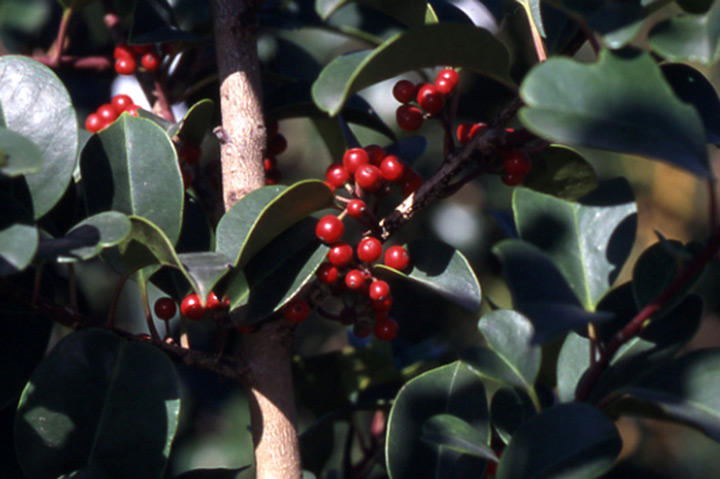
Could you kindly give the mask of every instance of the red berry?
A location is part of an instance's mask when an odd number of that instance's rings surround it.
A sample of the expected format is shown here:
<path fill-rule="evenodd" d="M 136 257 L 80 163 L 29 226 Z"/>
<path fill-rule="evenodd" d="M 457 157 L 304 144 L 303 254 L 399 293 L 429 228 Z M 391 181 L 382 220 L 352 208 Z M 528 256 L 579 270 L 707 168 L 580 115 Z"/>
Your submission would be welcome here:
<path fill-rule="evenodd" d="M 383 179 L 390 182 L 395 182 L 400 180 L 404 174 L 405 170 L 405 165 L 396 155 L 387 155 L 382 161 L 380 165 L 380 169 Z"/>
<path fill-rule="evenodd" d="M 362 217 L 365 213 L 366 205 L 364 201 L 359 199 L 353 199 L 348 202 L 347 207 L 347 211 L 348 215 L 354 218 L 358 218 Z"/>
<path fill-rule="evenodd" d="M 382 301 L 389 297 L 390 293 L 390 288 L 387 282 L 381 280 L 377 280 L 370 283 L 368 294 L 371 299 L 377 301 Z"/>
<path fill-rule="evenodd" d="M 391 309 L 392 303 L 392 296 L 388 296 L 381 300 L 372 300 L 369 302 L 371 307 L 375 312 L 380 313 L 387 313 Z"/>
<path fill-rule="evenodd" d="M 382 243 L 377 238 L 371 237 L 366 237 L 360 241 L 357 247 L 357 255 L 360 260 L 368 263 L 373 262 L 380 258 L 382 254 Z"/>
<path fill-rule="evenodd" d="M 264 158 L 263 163 L 264 171 L 267 172 L 278 169 L 277 168 L 277 159 L 273 156 L 269 156 Z"/>
<path fill-rule="evenodd" d="M 125 112 L 132 116 L 137 117 L 139 116 L 138 111 L 137 111 L 140 107 L 136 105 L 130 105 L 125 111 Z"/>
<path fill-rule="evenodd" d="M 435 85 L 429 84 L 425 84 L 418 90 L 417 97 L 417 102 L 422 109 L 431 114 L 437 114 L 444 108 L 445 102 L 445 98 Z"/>
<path fill-rule="evenodd" d="M 219 299 L 215 292 L 211 291 L 208 295 L 206 302 L 206 307 L 210 310 L 216 312 L 220 312 L 228 310 L 230 306 L 229 300 L 227 296 L 223 296 L 222 300 Z"/>
<path fill-rule="evenodd" d="M 333 246 L 328 253 L 327 257 L 330 263 L 337 267 L 343 267 L 348 265 L 352 261 L 353 257 L 353 247 L 346 243 L 338 243 Z"/>
<path fill-rule="evenodd" d="M 110 104 L 103 104 L 97 109 L 96 114 L 100 117 L 102 121 L 108 124 L 112 123 L 117 117 L 119 112 Z"/>
<path fill-rule="evenodd" d="M 121 44 L 116 46 L 114 50 L 114 59 L 117 60 L 124 58 L 133 58 L 133 54 L 129 47 L 125 44 Z"/>
<path fill-rule="evenodd" d="M 369 163 L 376 166 L 380 165 L 385 156 L 385 152 L 383 148 L 377 145 L 369 145 L 364 148 L 369 158 Z"/>
<path fill-rule="evenodd" d="M 408 196 L 418 190 L 422 184 L 423 181 L 422 178 L 418 172 L 407 167 L 405 176 L 401 180 L 400 184 L 401 184 L 402 191 L 405 196 Z"/>
<path fill-rule="evenodd" d="M 329 188 L 332 193 L 335 193 L 336 189 L 336 187 L 328 182 L 326 181 L 322 182 Z"/>
<path fill-rule="evenodd" d="M 160 319 L 164 320 L 168 320 L 175 316 L 176 312 L 176 304 L 174 300 L 168 297 L 164 297 L 156 300 L 154 307 L 154 311 L 156 316 Z"/>
<path fill-rule="evenodd" d="M 374 334 L 378 339 L 386 341 L 390 341 L 396 338 L 399 328 L 399 326 L 397 322 L 391 318 L 387 317 L 376 319 L 374 327 Z"/>
<path fill-rule="evenodd" d="M 92 133 L 96 133 L 106 126 L 107 124 L 97 113 L 92 113 L 87 117 L 84 125 L 87 130 Z"/>
<path fill-rule="evenodd" d="M 516 175 L 506 173 L 502 175 L 502 180 L 505 185 L 510 186 L 516 186 L 523 182 L 524 176 L 525 175 Z"/>
<path fill-rule="evenodd" d="M 321 218 L 316 225 L 316 236 L 325 243 L 333 244 L 340 240 L 344 232 L 344 226 L 341 220 L 336 216 L 329 214 Z"/>
<path fill-rule="evenodd" d="M 365 277 L 361 271 L 356 269 L 348 271 L 345 277 L 345 283 L 349 289 L 354 290 L 362 289 L 365 284 Z"/>
<path fill-rule="evenodd" d="M 133 101 L 129 95 L 123 94 L 119 94 L 114 96 L 113 96 L 111 100 L 111 104 L 117 113 L 119 114 L 126 110 L 134 105 Z"/>
<path fill-rule="evenodd" d="M 275 185 L 279 183 L 282 179 L 282 175 L 279 169 L 271 169 L 273 170 L 266 171 L 266 184 L 269 185 Z"/>
<path fill-rule="evenodd" d="M 157 53 L 150 51 L 152 52 L 144 53 L 141 59 L 141 64 L 146 70 L 151 71 L 156 71 L 160 64 L 160 59 Z"/>
<path fill-rule="evenodd" d="M 408 103 L 414 99 L 416 91 L 416 85 L 411 82 L 407 80 L 400 80 L 394 85 L 393 90 L 393 95 L 397 101 L 404 104 Z"/>
<path fill-rule="evenodd" d="M 139 45 L 130 45 L 128 46 L 134 55 L 140 56 L 148 53 L 152 51 L 153 49 L 153 45 L 151 44 L 143 44 Z"/>
<path fill-rule="evenodd" d="M 291 322 L 296 324 L 304 321 L 309 316 L 310 310 L 308 303 L 302 299 L 295 299 L 287 304 L 283 309 L 283 314 L 286 319 Z"/>
<path fill-rule="evenodd" d="M 336 187 L 340 187 L 350 179 L 350 174 L 340 161 L 335 163 L 333 163 L 327 168 L 325 173 L 327 182 Z"/>
<path fill-rule="evenodd" d="M 396 109 L 396 120 L 399 126 L 402 130 L 410 132 L 418 130 L 422 125 L 423 121 L 422 112 L 416 107 L 409 105 L 402 105 Z"/>
<path fill-rule="evenodd" d="M 131 57 L 121 57 L 116 60 L 115 65 L 115 69 L 118 74 L 125 75 L 130 75 L 134 73 L 136 69 L 136 64 L 135 60 Z"/>
<path fill-rule="evenodd" d="M 360 187 L 367 191 L 377 191 L 382 185 L 382 174 L 379 168 L 373 165 L 367 164 L 358 169 L 355 173 L 355 181 Z"/>
<path fill-rule="evenodd" d="M 337 267 L 329 263 L 322 263 L 316 271 L 316 275 L 319 281 L 324 284 L 332 284 L 338 280 L 339 274 Z"/>
<path fill-rule="evenodd" d="M 459 82 L 459 76 L 456 70 L 449 68 L 445 68 L 439 72 L 437 76 L 435 81 L 435 85 L 438 89 L 443 95 L 447 95 L 454 91 L 457 86 Z"/>
<path fill-rule="evenodd" d="M 514 149 L 501 152 L 503 167 L 507 175 L 514 175 L 525 176 L 530 172 L 531 166 L 530 160 L 525 153 Z"/>
<path fill-rule="evenodd" d="M 405 270 L 409 266 L 410 260 L 409 254 L 404 247 L 398 245 L 392 246 L 387 249 L 384 256 L 384 264 L 389 267 L 401 271 Z"/>
<path fill-rule="evenodd" d="M 464 145 L 468 143 L 478 134 L 487 127 L 487 124 L 482 122 L 477 124 L 465 123 L 458 126 L 456 133 L 458 140 L 461 145 Z"/>
<path fill-rule="evenodd" d="M 360 148 L 353 148 L 346 151 L 343 157 L 343 164 L 346 170 L 351 174 L 355 174 L 358 168 L 369 163 L 369 158 L 367 153 L 364 149 Z"/>
<path fill-rule="evenodd" d="M 195 293 L 191 293 L 184 298 L 181 304 L 181 313 L 189 319 L 194 320 L 200 320 L 205 315 L 206 311 L 206 307 L 202 305 L 200 297 Z"/>
<path fill-rule="evenodd" d="M 191 141 L 185 141 L 182 146 L 179 153 L 180 159 L 183 163 L 190 165 L 197 164 L 202 154 L 202 150 L 200 146 L 197 142 Z"/>
<path fill-rule="evenodd" d="M 267 148 L 268 154 L 275 155 L 279 155 L 286 151 L 288 144 L 286 138 L 282 134 L 276 133 L 270 140 Z"/>

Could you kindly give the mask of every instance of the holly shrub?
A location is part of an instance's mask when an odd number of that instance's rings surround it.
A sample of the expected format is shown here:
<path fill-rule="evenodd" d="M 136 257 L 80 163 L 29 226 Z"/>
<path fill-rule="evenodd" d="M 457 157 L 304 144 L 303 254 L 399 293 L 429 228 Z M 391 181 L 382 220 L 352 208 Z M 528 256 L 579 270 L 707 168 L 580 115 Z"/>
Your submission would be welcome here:
<path fill-rule="evenodd" d="M 711 81 L 720 53 L 718 1 L 431 0 L 143 1 L 41 1 L 0 3 L 0 290 L 3 478 L 232 478 L 253 475 L 253 455 L 243 378 L 245 347 L 272 324 L 295 336 L 293 388 L 281 392 L 296 403 L 300 453 L 306 478 L 466 478 L 531 479 L 616 477 L 632 463 L 632 449 L 621 456 L 627 420 L 675 422 L 720 442 L 720 347 L 689 347 L 718 295 L 711 275 L 720 244 L 716 185 L 710 159 L 720 141 L 720 101 Z M 235 54 L 214 35 L 213 25 L 231 2 L 247 7 L 238 31 L 257 43 L 262 88 L 245 94 L 261 95 L 266 136 L 262 167 L 266 184 L 222 205 L 221 150 L 237 141 L 222 119 L 218 60 Z M 636 181 L 657 171 L 693 177 L 706 204 L 693 238 L 673 239 L 660 221 L 654 241 L 635 241 L 639 222 L 653 222 L 652 201 Z M 252 426 L 255 438 L 273 432 L 273 417 Z M 675 477 L 713 477 L 720 467 L 691 476 L 687 470 Z M 278 442 L 279 457 L 292 450 Z"/>

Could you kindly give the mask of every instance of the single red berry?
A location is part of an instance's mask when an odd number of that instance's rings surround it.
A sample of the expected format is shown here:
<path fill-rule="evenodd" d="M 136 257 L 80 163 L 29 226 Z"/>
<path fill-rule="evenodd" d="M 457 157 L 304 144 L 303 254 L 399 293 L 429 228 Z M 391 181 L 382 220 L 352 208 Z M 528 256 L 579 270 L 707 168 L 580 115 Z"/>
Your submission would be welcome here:
<path fill-rule="evenodd" d="M 408 196 L 418 190 L 422 184 L 423 180 L 418 172 L 410 168 L 406 168 L 406 172 L 405 176 L 401 179 L 400 184 L 404 195 Z"/>
<path fill-rule="evenodd" d="M 115 69 L 118 74 L 123 75 L 130 75 L 134 73 L 136 69 L 136 63 L 133 57 L 121 57 L 116 60 L 115 65 Z"/>
<path fill-rule="evenodd" d="M 417 102 L 421 108 L 432 115 L 439 113 L 445 107 L 445 98 L 435 85 L 429 84 L 425 84 L 418 90 L 417 97 Z"/>
<path fill-rule="evenodd" d="M 175 316 L 176 312 L 176 304 L 174 300 L 168 297 L 164 297 L 156 300 L 154 307 L 154 311 L 156 316 L 160 319 L 164 320 L 168 320 Z"/>
<path fill-rule="evenodd" d="M 365 213 L 366 209 L 366 204 L 363 200 L 357 199 L 353 199 L 348 202 L 347 207 L 347 211 L 348 215 L 354 218 L 358 218 L 362 217 Z"/>
<path fill-rule="evenodd" d="M 123 94 L 120 94 L 113 96 L 111 100 L 111 104 L 117 113 L 119 114 L 125 111 L 130 107 L 134 105 L 133 101 L 129 95 Z"/>
<path fill-rule="evenodd" d="M 86 118 L 84 126 L 87 130 L 92 133 L 96 133 L 106 126 L 107 124 L 97 113 L 92 113 Z"/>
<path fill-rule="evenodd" d="M 369 158 L 369 163 L 376 166 L 380 165 L 385 156 L 385 152 L 383 148 L 378 145 L 369 145 L 364 148 Z"/>
<path fill-rule="evenodd" d="M 328 261 L 332 264 L 337 267 L 343 267 L 348 265 L 352 261 L 353 257 L 353 247 L 346 243 L 339 243 L 334 245 L 333 245 L 327 255 Z"/>
<path fill-rule="evenodd" d="M 139 44 L 137 45 L 129 45 L 129 49 L 131 50 L 134 55 L 139 56 L 146 54 L 152 51 L 153 51 L 154 46 L 151 44 Z"/>
<path fill-rule="evenodd" d="M 329 263 L 322 263 L 316 271 L 316 275 L 319 281 L 324 284 L 331 284 L 336 282 L 339 277 L 339 273 L 337 267 Z"/>
<path fill-rule="evenodd" d="M 345 283 L 348 288 L 352 290 L 358 290 L 364 287 L 365 283 L 365 277 L 361 271 L 356 269 L 354 269 L 347 272 L 345 276 Z"/>
<path fill-rule="evenodd" d="M 414 99 L 417 89 L 415 84 L 407 80 L 400 80 L 394 85 L 393 90 L 393 95 L 397 101 L 404 104 L 408 103 Z"/>
<path fill-rule="evenodd" d="M 381 257 L 382 253 L 382 244 L 379 239 L 372 237 L 366 237 L 360 241 L 357 247 L 357 257 L 362 261 L 370 263 L 375 261 Z"/>
<path fill-rule="evenodd" d="M 282 175 L 279 169 L 276 168 L 268 171 L 267 170 L 265 174 L 266 178 L 266 184 L 269 185 L 275 185 L 279 183 L 282 179 Z"/>
<path fill-rule="evenodd" d="M 456 70 L 449 68 L 445 68 L 439 72 L 437 76 L 435 81 L 435 85 L 438 89 L 443 95 L 447 95 L 453 92 L 456 88 L 459 82 L 459 76 Z"/>
<path fill-rule="evenodd" d="M 115 60 L 118 60 L 122 58 L 133 58 L 133 54 L 130 48 L 126 44 L 122 44 L 115 47 L 113 55 Z"/>
<path fill-rule="evenodd" d="M 267 172 L 278 169 L 277 168 L 278 162 L 277 163 L 277 158 L 273 156 L 268 156 L 264 158 L 263 163 L 264 171 Z"/>
<path fill-rule="evenodd" d="M 295 299 L 287 304 L 283 309 L 283 314 L 285 318 L 289 321 L 293 323 L 300 323 L 304 321 L 309 316 L 310 310 L 308 303 L 302 299 Z"/>
<path fill-rule="evenodd" d="M 380 168 L 383 180 L 391 182 L 397 182 L 403 177 L 405 170 L 405 165 L 396 155 L 388 155 L 381 161 Z"/>
<path fill-rule="evenodd" d="M 220 312 L 229 310 L 230 305 L 229 300 L 227 296 L 223 296 L 222 300 L 218 298 L 215 292 L 211 291 L 208 295 L 206 301 L 206 307 L 210 310 L 216 312 Z"/>
<path fill-rule="evenodd" d="M 110 104 L 103 104 L 98 108 L 96 112 L 99 117 L 107 124 L 112 123 L 117 117 L 119 112 Z"/>
<path fill-rule="evenodd" d="M 132 116 L 137 117 L 139 116 L 138 111 L 137 111 L 140 107 L 136 105 L 130 105 L 125 111 L 125 112 Z"/>
<path fill-rule="evenodd" d="M 275 155 L 279 155 L 286 151 L 288 145 L 287 140 L 284 135 L 277 133 L 273 136 L 272 136 L 268 144 L 267 150 L 268 154 Z"/>
<path fill-rule="evenodd" d="M 523 182 L 524 176 L 522 175 L 516 175 L 506 173 L 502 175 L 502 180 L 505 185 L 510 186 L 516 186 Z"/>
<path fill-rule="evenodd" d="M 408 251 L 402 246 L 396 245 L 388 248 L 385 253 L 384 258 L 384 264 L 389 267 L 401 271 L 405 270 L 410 265 L 410 257 Z"/>
<path fill-rule="evenodd" d="M 382 301 L 389 297 L 390 293 L 390 288 L 387 282 L 381 280 L 377 280 L 370 283 L 368 294 L 371 299 L 377 301 Z"/>
<path fill-rule="evenodd" d="M 459 125 L 456 131 L 456 135 L 458 140 L 461 145 L 464 145 L 468 143 L 478 134 L 486 128 L 487 128 L 487 124 L 482 122 L 477 124 L 465 123 Z"/>
<path fill-rule="evenodd" d="M 530 160 L 526 154 L 516 149 L 501 151 L 503 167 L 507 175 L 514 175 L 525 176 L 531 171 L 531 164 Z"/>
<path fill-rule="evenodd" d="M 325 243 L 333 244 L 340 240 L 344 232 L 344 225 L 340 219 L 334 215 L 328 214 L 321 218 L 316 225 L 316 236 Z"/>
<path fill-rule="evenodd" d="M 201 157 L 202 153 L 202 149 L 198 143 L 194 141 L 185 141 L 182 146 L 179 153 L 180 159 L 183 163 L 190 165 L 197 164 Z"/>
<path fill-rule="evenodd" d="M 369 303 L 371 307 L 375 312 L 380 313 L 387 313 L 391 308 L 393 300 L 392 301 L 392 296 L 388 296 L 382 300 L 371 300 Z"/>
<path fill-rule="evenodd" d="M 369 158 L 367 153 L 364 149 L 360 148 L 351 148 L 344 153 L 343 160 L 343 164 L 346 170 L 351 174 L 355 174 L 358 168 L 369 163 Z"/>
<path fill-rule="evenodd" d="M 353 334 L 357 337 L 362 339 L 367 338 L 371 334 L 372 330 L 371 326 L 365 321 L 357 321 L 353 326 Z"/>
<path fill-rule="evenodd" d="M 325 173 L 327 182 L 336 187 L 340 187 L 347 182 L 350 178 L 350 174 L 340 161 L 335 163 L 333 163 L 327 168 Z"/>
<path fill-rule="evenodd" d="M 152 51 L 147 53 L 143 54 L 141 61 L 141 65 L 147 70 L 151 72 L 157 70 L 160 64 L 160 58 L 158 54 Z"/>
<path fill-rule="evenodd" d="M 422 112 L 417 107 L 409 105 L 400 105 L 396 111 L 396 120 L 400 129 L 410 132 L 418 130 L 422 125 L 423 121 Z"/>
<path fill-rule="evenodd" d="M 198 320 L 202 319 L 206 312 L 206 307 L 202 305 L 201 298 L 195 293 L 191 293 L 184 298 L 181 304 L 181 313 L 189 319 L 194 320 Z"/>
<path fill-rule="evenodd" d="M 381 340 L 388 341 L 394 340 L 397 336 L 399 328 L 398 323 L 393 319 L 389 317 L 384 317 L 376 320 L 374 327 L 374 333 L 377 338 Z"/>
<path fill-rule="evenodd" d="M 359 168 L 355 173 L 355 180 L 358 185 L 365 190 L 370 192 L 378 190 L 382 184 L 382 174 L 379 168 L 373 165 L 367 164 Z"/>
<path fill-rule="evenodd" d="M 446 96 L 450 94 L 454 91 L 455 85 L 453 85 L 451 81 L 445 78 L 439 78 L 435 80 L 434 84 L 440 93 Z"/>

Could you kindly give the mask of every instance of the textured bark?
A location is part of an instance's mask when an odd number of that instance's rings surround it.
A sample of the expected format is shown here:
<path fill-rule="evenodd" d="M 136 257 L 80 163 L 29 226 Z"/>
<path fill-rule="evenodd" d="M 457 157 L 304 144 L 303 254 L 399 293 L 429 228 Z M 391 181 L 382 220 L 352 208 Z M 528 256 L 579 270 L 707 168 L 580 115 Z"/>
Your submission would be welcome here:
<path fill-rule="evenodd" d="M 257 27 L 256 12 L 261 0 L 213 0 L 213 14 L 220 83 L 222 127 L 218 134 L 222 144 L 221 154 L 223 183 L 223 198 L 226 211 L 246 194 L 264 185 L 265 177 L 262 162 L 267 135 L 262 114 L 260 72 L 257 51 Z M 250 397 L 251 426 L 255 448 L 256 478 L 261 479 L 294 479 L 302 477 L 291 372 L 292 329 L 286 323 L 272 322 L 255 333 L 244 336 L 242 351 L 245 367 L 243 381 Z"/>

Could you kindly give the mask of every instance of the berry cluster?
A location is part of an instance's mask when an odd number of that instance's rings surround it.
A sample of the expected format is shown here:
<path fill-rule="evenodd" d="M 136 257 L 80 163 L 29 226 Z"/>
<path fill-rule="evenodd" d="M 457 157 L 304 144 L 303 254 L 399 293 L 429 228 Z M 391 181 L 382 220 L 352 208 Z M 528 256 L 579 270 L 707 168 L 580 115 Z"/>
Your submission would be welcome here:
<path fill-rule="evenodd" d="M 267 145 L 265 151 L 264 160 L 263 164 L 266 177 L 266 185 L 274 185 L 280 182 L 282 177 L 278 167 L 277 156 L 286 151 L 288 145 L 286 139 L 279 131 L 279 126 L 277 122 L 271 122 L 268 124 L 267 139 Z"/>
<path fill-rule="evenodd" d="M 112 123 L 124 112 L 134 116 L 138 116 L 137 110 L 139 107 L 135 105 L 131 97 L 125 94 L 118 94 L 113 97 L 110 103 L 103 104 L 93 113 L 88 116 L 85 121 L 85 127 L 90 133 L 95 133 L 103 129 Z"/>
<path fill-rule="evenodd" d="M 205 305 L 203 305 L 200 297 L 196 293 L 192 293 L 185 296 L 181 303 L 180 308 L 182 315 L 193 321 L 197 321 L 203 318 L 208 311 L 218 313 L 229 311 L 230 304 L 228 299 L 225 295 L 221 301 L 214 292 L 210 292 L 207 297 Z M 155 315 L 162 320 L 168 320 L 175 316 L 176 312 L 176 304 L 174 300 L 167 297 L 157 299 L 154 306 Z"/>
<path fill-rule="evenodd" d="M 118 74 L 125 75 L 131 75 L 137 70 L 138 59 L 141 66 L 146 70 L 152 72 L 156 71 L 159 67 L 161 63 L 161 57 L 155 46 L 150 44 L 142 45 L 132 45 L 122 44 L 115 47 L 114 53 L 115 63 L 115 69 Z M 172 47 L 169 45 L 163 45 L 162 49 L 164 53 L 168 53 Z"/>
<path fill-rule="evenodd" d="M 445 68 L 438 73 L 434 83 L 425 83 L 415 84 L 407 80 L 401 80 L 396 83 L 393 89 L 393 97 L 402 104 L 396 109 L 396 121 L 402 130 L 411 132 L 419 129 L 422 125 L 424 118 L 439 114 L 445 108 L 446 98 L 456 90 L 459 80 L 458 72 L 451 68 Z M 412 105 L 413 100 L 418 106 Z"/>
<path fill-rule="evenodd" d="M 516 186 L 522 182 L 531 169 L 531 161 L 527 154 L 517 149 L 510 149 L 499 152 L 502 159 L 502 165 L 504 173 L 502 175 L 502 181 L 508 186 Z"/>

